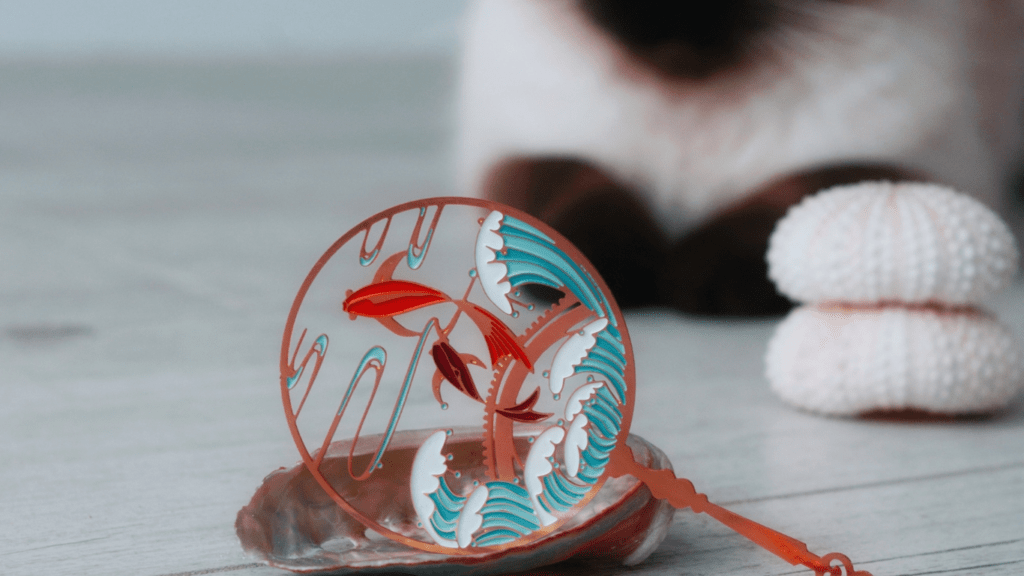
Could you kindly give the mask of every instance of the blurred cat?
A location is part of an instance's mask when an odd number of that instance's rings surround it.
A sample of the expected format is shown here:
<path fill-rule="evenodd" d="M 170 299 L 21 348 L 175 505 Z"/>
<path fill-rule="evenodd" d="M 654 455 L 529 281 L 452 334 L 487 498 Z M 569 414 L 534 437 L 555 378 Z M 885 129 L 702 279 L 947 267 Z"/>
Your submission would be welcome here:
<path fill-rule="evenodd" d="M 767 281 L 764 254 L 773 223 L 805 195 L 832 185 L 870 179 L 935 180 L 972 194 L 997 210 L 1005 207 L 1014 176 L 1021 166 L 1024 100 L 1024 0 L 725 0 L 714 2 L 671 2 L 644 0 L 479 0 L 472 6 L 463 61 L 460 113 L 460 177 L 464 193 L 489 197 L 532 212 L 574 241 L 604 276 L 622 306 L 666 305 L 690 313 L 738 315 L 779 314 L 791 305 Z"/>

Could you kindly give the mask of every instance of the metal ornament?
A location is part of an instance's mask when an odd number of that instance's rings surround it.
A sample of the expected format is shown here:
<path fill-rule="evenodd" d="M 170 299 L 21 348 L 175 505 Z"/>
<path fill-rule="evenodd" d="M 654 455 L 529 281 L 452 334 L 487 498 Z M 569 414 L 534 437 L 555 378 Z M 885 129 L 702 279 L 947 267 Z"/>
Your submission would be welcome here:
<path fill-rule="evenodd" d="M 580 523 L 583 512 L 607 482 L 638 481 L 675 507 L 706 513 L 792 564 L 803 564 L 819 574 L 868 576 L 841 554 L 813 555 L 804 544 L 710 503 L 691 483 L 660 467 L 643 441 L 629 436 L 636 387 L 632 350 L 624 319 L 606 286 L 580 251 L 550 228 L 522 212 L 481 199 L 437 198 L 401 204 L 367 219 L 336 241 L 315 264 L 296 296 L 285 327 L 280 363 L 282 399 L 288 424 L 307 472 L 338 507 L 364 528 L 423 555 L 482 563 L 523 550 L 534 550 L 567 534 L 589 534 Z M 248 530 L 255 503 L 239 514 L 239 535 Z M 627 500 L 612 499 L 612 508 Z"/>

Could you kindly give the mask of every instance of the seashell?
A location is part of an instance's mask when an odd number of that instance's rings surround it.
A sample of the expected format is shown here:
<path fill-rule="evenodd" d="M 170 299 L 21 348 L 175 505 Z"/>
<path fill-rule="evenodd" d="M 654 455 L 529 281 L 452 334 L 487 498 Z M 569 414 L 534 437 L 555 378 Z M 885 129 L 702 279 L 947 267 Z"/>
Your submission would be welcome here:
<path fill-rule="evenodd" d="M 1012 234 L 998 216 L 975 199 L 937 185 L 918 183 L 867 182 L 833 188 L 803 200 L 779 222 L 771 238 L 767 255 L 769 275 L 783 294 L 799 302 L 841 301 L 847 303 L 901 302 L 906 303 L 940 302 L 953 305 L 975 304 L 1005 287 L 1016 273 L 1018 253 Z"/>
<path fill-rule="evenodd" d="M 456 557 L 414 549 L 374 533 L 335 504 L 301 462 L 293 467 L 269 474 L 248 505 L 238 512 L 235 528 L 245 550 L 276 567 L 300 572 L 329 571 L 333 574 L 396 571 L 406 574 L 486 574 L 518 573 L 572 557 L 581 560 L 616 561 L 625 565 L 637 564 L 647 557 L 665 537 L 675 511 L 667 501 L 655 499 L 643 484 L 630 475 L 607 480 L 592 501 L 571 520 L 532 545 L 510 549 L 502 553 L 487 552 Z M 396 488 L 393 476 L 373 476 L 366 484 L 344 479 L 351 440 L 332 443 L 322 465 L 324 469 L 339 472 L 329 475 L 342 484 L 338 489 L 355 499 L 370 501 L 380 523 L 405 534 L 417 531 L 417 516 L 410 513 L 410 491 Z M 434 430 L 398 431 L 386 454 L 389 466 L 411 471 L 416 450 Z M 671 469 L 671 463 L 662 451 L 638 436 L 630 435 L 627 442 L 640 464 L 657 469 Z M 478 456 L 482 433 L 479 429 L 456 429 L 446 445 L 455 454 Z M 380 438 L 368 437 L 361 442 L 353 458 L 363 460 L 370 457 Z M 540 434 L 545 428 L 536 425 L 517 430 L 517 441 L 526 442 L 528 436 Z"/>
<path fill-rule="evenodd" d="M 779 327 L 768 346 L 765 371 L 773 390 L 788 403 L 810 411 L 840 415 L 853 415 L 875 410 L 917 409 L 937 413 L 963 413 L 988 412 L 1003 405 L 1024 388 L 1024 354 L 1008 328 L 990 316 L 969 309 L 944 310 L 922 307 L 901 307 L 852 308 L 808 305 L 794 310 Z"/>

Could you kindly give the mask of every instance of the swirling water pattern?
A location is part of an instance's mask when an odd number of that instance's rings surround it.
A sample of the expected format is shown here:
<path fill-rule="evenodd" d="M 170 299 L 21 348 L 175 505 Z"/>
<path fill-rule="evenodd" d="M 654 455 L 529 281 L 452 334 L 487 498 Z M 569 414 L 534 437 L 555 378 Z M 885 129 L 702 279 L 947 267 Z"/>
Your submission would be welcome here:
<path fill-rule="evenodd" d="M 477 546 L 498 545 L 515 540 L 540 528 L 540 524 L 534 511 L 527 491 L 523 487 L 507 482 L 495 481 L 487 483 L 488 497 L 480 512 L 483 519 L 481 526 L 483 532 L 474 537 L 474 541 Z"/>
<path fill-rule="evenodd" d="M 441 476 L 438 490 L 428 495 L 435 505 L 435 509 L 429 520 L 436 533 L 443 538 L 454 541 L 456 537 L 457 518 L 467 499 L 468 498 L 455 495 L 448 486 L 446 480 Z"/>
<path fill-rule="evenodd" d="M 504 241 L 504 253 L 496 253 L 495 261 L 504 263 L 508 268 L 507 277 L 513 287 L 531 283 L 539 284 L 558 289 L 568 289 L 586 306 L 600 317 L 607 317 L 613 327 L 616 321 L 604 296 L 590 275 L 554 244 L 552 239 L 534 227 L 511 216 L 505 214 L 497 231 Z"/>
<path fill-rule="evenodd" d="M 595 334 L 596 342 L 588 349 L 574 369 L 575 374 L 588 374 L 588 381 L 594 381 L 594 375 L 602 376 L 606 383 L 601 383 L 574 418 L 585 418 L 586 440 L 576 474 L 569 474 L 565 466 L 544 458 L 527 458 L 542 463 L 533 470 L 526 466 L 527 487 L 500 481 L 488 482 L 476 490 L 486 489 L 486 499 L 479 510 L 464 510 L 467 498 L 455 496 L 441 477 L 436 493 L 429 495 L 436 506 L 429 520 L 442 545 L 496 546 L 513 542 L 555 521 L 554 514 L 568 511 L 586 497 L 602 476 L 621 431 L 623 416 L 621 408 L 627 396 L 625 347 L 610 305 L 592 277 L 559 248 L 549 236 L 517 218 L 495 212 L 486 219 L 483 234 L 497 232 L 502 246 L 485 246 L 490 255 L 485 262 L 502 263 L 507 269 L 505 278 L 494 278 L 495 282 L 508 281 L 513 288 L 532 283 L 570 292 L 599 318 L 608 318 L 603 328 Z M 458 524 L 470 516 L 483 518 L 477 529 L 474 523 L 472 541 L 462 538 L 456 539 Z M 486 292 L 493 301 L 498 293 L 504 296 L 494 303 L 507 312 L 506 290 L 492 290 Z M 543 433 L 559 431 L 554 435 L 559 443 L 565 438 L 565 429 L 555 425 Z M 545 449 L 538 440 L 530 451 Z M 489 227 L 496 219 L 499 224 L 496 231 Z M 478 268 L 481 263 L 478 238 Z M 536 482 L 528 480 L 532 471 Z M 536 487 L 536 493 L 530 491 L 530 486 Z M 574 415 L 566 414 L 569 421 Z"/>

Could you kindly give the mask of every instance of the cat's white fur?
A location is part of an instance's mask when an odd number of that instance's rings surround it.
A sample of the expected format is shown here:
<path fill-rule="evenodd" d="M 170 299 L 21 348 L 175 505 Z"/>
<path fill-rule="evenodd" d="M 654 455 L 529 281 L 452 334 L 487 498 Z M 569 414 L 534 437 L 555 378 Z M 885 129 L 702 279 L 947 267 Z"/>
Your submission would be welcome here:
<path fill-rule="evenodd" d="M 998 206 L 1006 172 L 1020 158 L 1021 104 L 1024 99 L 1024 38 L 1024 1 L 897 0 L 860 4 L 813 4 L 812 28 L 788 31 L 772 41 L 774 58 L 703 81 L 668 81 L 635 64 L 617 44 L 582 15 L 571 0 L 481 0 L 472 5 L 463 59 L 458 156 L 463 193 L 478 194 L 487 172 L 504 159 L 521 156 L 572 156 L 590 161 L 649 194 L 648 200 L 668 229 L 679 233 L 733 202 L 772 178 L 817 165 L 858 160 L 884 162 L 925 172 L 941 182 L 974 194 L 989 205 Z"/>

